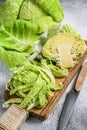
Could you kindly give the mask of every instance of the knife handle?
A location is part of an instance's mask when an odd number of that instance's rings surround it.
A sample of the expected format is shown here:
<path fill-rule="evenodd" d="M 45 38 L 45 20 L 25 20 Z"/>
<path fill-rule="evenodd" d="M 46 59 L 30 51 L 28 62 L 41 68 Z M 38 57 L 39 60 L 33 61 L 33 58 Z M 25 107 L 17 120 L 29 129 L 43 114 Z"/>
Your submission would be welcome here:
<path fill-rule="evenodd" d="M 77 80 L 75 86 L 75 91 L 80 92 L 81 89 L 84 81 L 86 77 L 87 73 L 87 62 L 83 64 L 80 72 L 77 78 Z"/>

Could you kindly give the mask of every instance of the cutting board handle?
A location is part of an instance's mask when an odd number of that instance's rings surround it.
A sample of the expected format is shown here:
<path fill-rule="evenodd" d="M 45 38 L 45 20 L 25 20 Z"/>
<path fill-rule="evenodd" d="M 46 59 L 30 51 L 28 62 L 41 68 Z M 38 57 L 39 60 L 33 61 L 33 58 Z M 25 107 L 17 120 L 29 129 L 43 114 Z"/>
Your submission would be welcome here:
<path fill-rule="evenodd" d="M 29 112 L 28 112 L 25 110 L 21 108 L 14 104 L 12 104 L 10 108 L 4 113 L 5 114 L 1 116 L 0 119 L 0 130 L 18 130 L 22 123 L 26 121 L 26 120 L 29 116 Z"/>
<path fill-rule="evenodd" d="M 4 129 L 0 127 L 0 130 L 6 130 Z"/>

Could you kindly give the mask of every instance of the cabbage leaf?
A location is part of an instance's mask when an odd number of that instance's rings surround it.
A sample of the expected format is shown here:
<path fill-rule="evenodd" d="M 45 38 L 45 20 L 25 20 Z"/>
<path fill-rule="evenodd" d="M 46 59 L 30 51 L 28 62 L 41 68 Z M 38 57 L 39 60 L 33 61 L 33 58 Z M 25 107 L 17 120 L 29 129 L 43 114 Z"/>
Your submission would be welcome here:
<path fill-rule="evenodd" d="M 37 25 L 31 22 L 29 22 L 22 20 L 15 20 L 17 21 L 13 21 L 6 23 L 7 24 L 1 26 L 0 29 L 0 46 L 5 48 L 7 49 L 19 51 L 22 52 L 20 51 L 25 51 L 27 48 L 27 51 L 30 46 L 31 46 L 31 42 L 38 40 L 38 35 L 36 35 L 36 33 L 38 29 Z"/>
<path fill-rule="evenodd" d="M 25 0 L 22 5 L 20 9 L 19 18 L 19 19 L 30 20 L 34 22 L 38 25 L 39 29 L 39 33 L 38 31 L 39 34 L 48 30 L 53 25 L 57 22 L 59 22 L 59 24 L 62 20 L 64 16 L 63 15 L 63 10 L 59 1 L 60 0 L 54 0 L 56 1 L 52 0 L 49 1 L 45 0 L 44 1 L 38 0 L 40 1 L 36 0 Z"/>
<path fill-rule="evenodd" d="M 53 21 L 60 22 L 61 22 L 64 16 L 63 8 L 62 7 L 59 0 L 35 0 L 38 5 L 49 15 L 55 20 Z"/>
<path fill-rule="evenodd" d="M 0 7 L 0 25 L 4 24 L 5 23 L 12 20 L 17 19 L 19 13 L 19 9 L 21 5 L 23 0 L 13 0 L 15 1 L 9 0 L 7 0 L 1 4 Z"/>
<path fill-rule="evenodd" d="M 73 35 L 77 37 L 78 38 L 82 39 L 81 36 L 77 30 L 69 24 L 65 24 L 63 25 L 56 23 L 58 24 L 54 24 L 48 31 L 48 39 L 55 35 L 57 35 L 61 33 L 68 33 Z"/>
<path fill-rule="evenodd" d="M 0 27 L 0 51 L 1 49 L 0 54 L 0 58 L 10 67 L 16 67 L 14 66 L 19 65 L 26 60 L 26 58 L 30 56 L 30 55 L 36 51 L 37 51 L 36 49 L 36 45 L 37 44 L 33 43 L 39 39 L 39 36 L 35 34 L 38 30 L 38 29 L 37 25 L 31 22 L 22 20 L 15 20 L 17 21 L 12 21 L 5 24 L 1 26 Z"/>
<path fill-rule="evenodd" d="M 35 22 L 39 29 L 38 33 L 40 34 L 40 33 L 44 32 L 49 29 L 50 29 L 51 26 L 52 28 L 52 24 L 53 26 L 56 22 L 53 21 L 52 17 L 48 16 L 43 16 L 43 17 L 36 19 L 33 20 L 33 22 Z"/>
<path fill-rule="evenodd" d="M 24 61 L 25 63 L 25 61 L 27 58 L 28 54 L 26 53 L 21 53 L 14 51 L 10 51 L 5 49 L 1 47 L 0 48 L 0 59 L 4 61 L 9 68 L 13 68 L 13 67 L 21 65 Z"/>
<path fill-rule="evenodd" d="M 27 20 L 32 20 L 36 19 L 41 18 L 41 17 L 46 15 L 44 11 L 39 7 L 41 6 L 38 6 L 36 2 L 34 1 L 36 0 L 24 0 L 24 1 L 20 9 L 19 18 Z M 26 13 L 25 14 L 25 12 L 26 12 Z"/>

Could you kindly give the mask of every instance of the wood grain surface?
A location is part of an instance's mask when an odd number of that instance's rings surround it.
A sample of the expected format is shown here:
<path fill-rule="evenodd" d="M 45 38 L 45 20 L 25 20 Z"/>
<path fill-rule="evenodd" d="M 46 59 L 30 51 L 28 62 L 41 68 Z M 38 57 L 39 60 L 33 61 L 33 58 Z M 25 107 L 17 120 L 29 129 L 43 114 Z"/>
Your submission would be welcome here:
<path fill-rule="evenodd" d="M 0 127 L 0 130 L 6 130 L 4 129 Z"/>
<path fill-rule="evenodd" d="M 73 68 L 69 69 L 69 73 L 68 77 L 64 78 L 59 78 L 61 79 L 57 78 L 56 81 L 56 83 L 61 82 L 63 83 L 63 89 L 58 91 L 56 91 L 54 92 L 54 96 L 53 97 L 49 97 L 48 100 L 48 102 L 45 108 L 41 109 L 39 109 L 35 108 L 29 111 L 30 114 L 36 117 L 41 120 L 43 120 L 47 118 L 57 103 L 68 87 L 72 79 L 73 79 L 77 72 L 80 68 L 83 62 L 87 57 L 87 51 L 86 51 L 83 56 L 79 59 L 77 63 Z M 4 96 L 5 100 L 8 100 L 10 98 L 13 98 L 11 97 L 10 96 L 8 91 L 5 91 Z M 87 45 L 87 40 L 86 43 Z"/>

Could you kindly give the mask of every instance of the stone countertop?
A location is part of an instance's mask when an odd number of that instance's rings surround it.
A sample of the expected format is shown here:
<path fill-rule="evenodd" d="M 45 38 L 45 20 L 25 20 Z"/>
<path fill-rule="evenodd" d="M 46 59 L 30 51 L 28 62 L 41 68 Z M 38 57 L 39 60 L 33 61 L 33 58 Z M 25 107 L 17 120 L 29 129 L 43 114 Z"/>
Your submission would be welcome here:
<path fill-rule="evenodd" d="M 72 25 L 77 29 L 84 39 L 87 39 L 87 0 L 61 0 L 61 2 L 65 12 L 65 17 L 63 21 L 63 23 L 70 23 Z M 71 88 L 73 86 L 74 80 L 73 80 L 64 94 L 60 100 L 54 108 L 53 111 L 45 121 L 40 121 L 34 118 L 35 117 L 30 117 L 22 126 L 20 130 L 57 130 L 58 122 L 59 118 L 62 108 L 65 98 L 65 97 L 67 93 Z M 84 83 L 82 90 L 77 100 L 72 113 L 68 124 L 66 130 L 87 130 L 87 77 Z M 6 82 L 12 74 L 7 68 L 5 64 L 1 61 L 0 62 L 0 117 L 5 111 L 6 110 L 1 108 L 2 104 L 4 101 L 3 97 L 3 93 L 5 89 L 5 86 Z M 4 0 L 0 0 L 1 1 L 3 1 Z"/>

